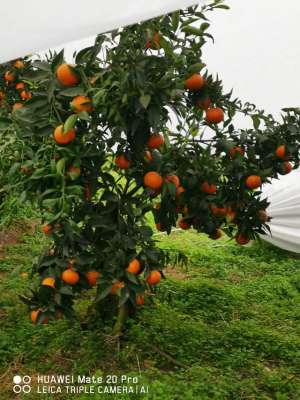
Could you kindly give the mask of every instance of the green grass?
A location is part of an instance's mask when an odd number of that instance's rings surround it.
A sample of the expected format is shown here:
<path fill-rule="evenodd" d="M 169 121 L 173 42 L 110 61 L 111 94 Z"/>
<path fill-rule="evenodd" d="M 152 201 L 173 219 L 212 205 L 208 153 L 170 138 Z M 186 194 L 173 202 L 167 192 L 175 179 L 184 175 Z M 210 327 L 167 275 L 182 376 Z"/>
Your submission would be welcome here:
<path fill-rule="evenodd" d="M 154 302 L 146 305 L 134 320 L 128 322 L 126 333 L 120 345 L 110 340 L 108 329 L 96 318 L 90 320 L 87 328 L 82 322 L 89 303 L 88 295 L 77 304 L 79 320 L 72 324 L 64 320 L 40 326 L 34 326 L 29 322 L 26 308 L 17 298 L 29 286 L 29 280 L 21 276 L 21 272 L 29 272 L 33 258 L 38 255 L 45 244 L 41 236 L 26 237 L 23 243 L 8 247 L 5 259 L 0 260 L 0 326 L 0 384 L 1 400 L 14 399 L 11 382 L 13 375 L 58 374 L 80 374 L 101 376 L 108 374 L 139 376 L 139 382 L 149 386 L 149 393 L 144 395 L 47 395 L 29 394 L 23 398 L 35 400 L 40 396 L 44 399 L 104 399 L 135 400 L 141 398 L 147 400 L 270 399 L 283 400 L 300 398 L 300 259 L 288 253 L 263 243 L 256 243 L 250 247 L 240 247 L 224 238 L 215 242 L 193 232 L 175 231 L 170 237 L 160 234 L 156 236 L 160 246 L 165 249 L 184 252 L 189 257 L 189 265 L 184 267 L 168 268 L 167 279 L 158 287 Z"/>

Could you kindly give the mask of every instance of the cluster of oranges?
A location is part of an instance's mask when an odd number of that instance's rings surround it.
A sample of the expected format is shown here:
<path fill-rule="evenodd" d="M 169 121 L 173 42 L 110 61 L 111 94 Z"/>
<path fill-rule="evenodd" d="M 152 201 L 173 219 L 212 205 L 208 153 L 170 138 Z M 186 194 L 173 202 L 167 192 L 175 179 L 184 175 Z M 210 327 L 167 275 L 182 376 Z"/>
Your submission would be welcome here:
<path fill-rule="evenodd" d="M 15 93 L 13 97 L 14 97 L 12 106 L 12 112 L 23 107 L 23 103 L 32 98 L 32 92 L 28 88 L 25 82 L 19 80 L 19 76 L 22 71 L 25 67 L 25 63 L 21 60 L 15 60 L 12 64 L 10 69 L 6 70 L 3 75 L 3 79 L 10 88 L 10 89 L 14 89 Z M 0 93 L 0 103 L 4 100 L 6 96 L 2 90 Z"/>
<path fill-rule="evenodd" d="M 74 269 L 74 264 L 76 264 L 76 260 L 72 258 L 69 262 L 68 267 L 63 271 L 58 282 L 58 279 L 51 276 L 48 276 L 42 279 L 41 285 L 50 287 L 57 290 L 58 285 L 65 284 L 72 286 L 75 286 L 80 282 L 81 276 L 78 271 Z M 84 278 L 90 287 L 93 287 L 97 285 L 102 274 L 98 271 L 93 269 L 88 271 L 84 274 Z M 128 264 L 125 271 L 130 274 L 139 275 L 142 271 L 141 261 L 137 258 L 133 258 Z M 157 285 L 160 281 L 162 276 L 160 270 L 152 270 L 147 274 L 146 281 L 151 287 Z M 118 292 L 126 286 L 125 281 L 115 280 L 112 284 L 110 291 L 111 296 L 120 293 Z M 44 314 L 41 309 L 31 310 L 30 317 L 32 322 L 36 323 L 40 314 Z M 145 305 L 145 294 L 138 293 L 135 300 L 137 306 Z M 42 323 L 49 323 L 49 317 L 42 318 Z M 57 319 L 62 317 L 62 311 L 57 311 Z"/>
<path fill-rule="evenodd" d="M 219 107 L 213 107 L 211 100 L 208 96 L 203 99 L 196 99 L 196 108 L 199 109 L 205 110 L 205 119 L 208 124 L 217 124 L 221 123 L 224 119 L 224 111 Z M 198 92 L 205 87 L 206 83 L 205 79 L 199 74 L 194 74 L 185 80 L 185 88 L 192 92 Z"/>
<path fill-rule="evenodd" d="M 56 76 L 57 80 L 61 86 L 66 87 L 73 87 L 77 85 L 80 81 L 80 79 L 76 72 L 74 66 L 64 63 L 59 66 L 56 71 Z M 53 135 L 54 139 L 58 145 L 66 145 L 74 141 L 76 137 L 76 129 L 72 128 L 66 131 L 64 129 L 64 125 L 60 125 L 55 128 Z M 70 103 L 70 109 L 76 113 L 85 112 L 89 113 L 93 111 L 93 106 L 92 101 L 89 97 L 81 95 L 77 95 Z"/>

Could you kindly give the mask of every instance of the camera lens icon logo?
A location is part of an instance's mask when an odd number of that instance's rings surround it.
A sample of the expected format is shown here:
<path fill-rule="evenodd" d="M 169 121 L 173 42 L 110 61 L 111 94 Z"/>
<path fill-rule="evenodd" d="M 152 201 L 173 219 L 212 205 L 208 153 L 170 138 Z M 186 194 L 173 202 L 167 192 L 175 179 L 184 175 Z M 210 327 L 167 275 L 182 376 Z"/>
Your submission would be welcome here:
<path fill-rule="evenodd" d="M 30 393 L 31 389 L 31 386 L 29 385 L 31 381 L 31 377 L 26 375 L 22 377 L 18 375 L 15 375 L 13 378 L 13 384 L 14 382 L 13 391 L 15 393 L 22 393 L 20 392 L 26 393 Z"/>

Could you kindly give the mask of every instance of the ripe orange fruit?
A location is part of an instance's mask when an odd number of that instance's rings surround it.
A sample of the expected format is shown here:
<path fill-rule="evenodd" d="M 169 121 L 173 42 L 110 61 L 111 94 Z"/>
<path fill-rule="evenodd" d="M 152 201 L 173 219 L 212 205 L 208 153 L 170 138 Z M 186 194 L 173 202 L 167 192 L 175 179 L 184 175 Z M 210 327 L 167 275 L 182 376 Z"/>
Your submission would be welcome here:
<path fill-rule="evenodd" d="M 227 215 L 228 221 L 233 223 L 236 217 L 236 212 L 233 210 L 228 210 Z"/>
<path fill-rule="evenodd" d="M 178 225 L 181 229 L 186 230 L 190 229 L 191 225 L 188 223 L 183 219 L 182 219 L 178 221 Z"/>
<path fill-rule="evenodd" d="M 160 222 L 158 222 L 154 225 L 156 225 L 156 229 L 159 231 L 162 231 L 162 227 Z"/>
<path fill-rule="evenodd" d="M 20 83 L 17 83 L 15 87 L 17 91 L 18 90 L 22 90 L 21 91 L 25 89 L 25 84 L 22 82 L 18 82 Z"/>
<path fill-rule="evenodd" d="M 185 192 L 185 190 L 183 186 L 179 186 L 178 188 L 177 186 L 176 193 L 177 198 L 178 197 L 183 193 Z"/>
<path fill-rule="evenodd" d="M 218 208 L 215 204 L 211 204 L 210 203 L 209 208 L 212 214 L 216 216 L 218 212 Z"/>
<path fill-rule="evenodd" d="M 21 99 L 25 101 L 28 100 L 32 98 L 32 93 L 28 91 L 24 90 L 22 91 L 21 91 L 20 95 Z"/>
<path fill-rule="evenodd" d="M 33 310 L 32 312 L 31 310 L 30 317 L 32 322 L 35 323 L 36 323 L 37 318 L 40 312 L 40 310 Z"/>
<path fill-rule="evenodd" d="M 152 270 L 154 271 L 151 271 L 146 281 L 147 281 L 147 283 L 151 285 L 155 285 L 159 283 L 161 279 L 161 275 L 160 271 L 156 270 Z"/>
<path fill-rule="evenodd" d="M 76 285 L 80 278 L 79 274 L 71 268 L 67 268 L 62 274 L 61 279 L 66 283 L 72 285 Z"/>
<path fill-rule="evenodd" d="M 144 186 L 153 190 L 158 190 L 162 187 L 163 183 L 163 179 L 160 174 L 154 171 L 150 171 L 144 175 Z"/>
<path fill-rule="evenodd" d="M 61 145 L 65 145 L 71 143 L 76 137 L 76 132 L 74 128 L 70 129 L 68 132 L 64 133 L 63 130 L 63 125 L 60 125 L 56 127 L 54 131 L 54 135 L 53 135 L 56 142 Z"/>
<path fill-rule="evenodd" d="M 159 133 L 154 133 L 150 135 L 147 143 L 148 147 L 152 149 L 156 149 L 163 145 L 165 141 L 164 138 L 164 136 Z"/>
<path fill-rule="evenodd" d="M 210 194 L 215 194 L 217 189 L 215 184 L 210 184 L 206 181 L 205 181 L 201 184 L 200 189 L 203 193 Z"/>
<path fill-rule="evenodd" d="M 238 233 L 235 238 L 236 242 L 241 245 L 247 245 L 245 244 L 249 243 L 250 239 L 245 235 L 241 233 Z"/>
<path fill-rule="evenodd" d="M 56 314 L 55 316 L 56 320 L 60 320 L 63 319 L 63 314 L 59 309 L 58 311 L 57 309 Z"/>
<path fill-rule="evenodd" d="M 201 89 L 204 86 L 205 82 L 203 78 L 200 74 L 194 74 L 185 80 L 185 88 L 191 91 L 197 91 Z"/>
<path fill-rule="evenodd" d="M 160 40 L 159 35 L 157 31 L 155 31 L 153 35 L 153 42 L 157 49 L 158 48 L 160 47 Z"/>
<path fill-rule="evenodd" d="M 176 175 L 168 175 L 165 177 L 165 181 L 172 183 L 173 183 L 176 188 L 178 188 L 180 185 L 180 180 L 178 176 Z"/>
<path fill-rule="evenodd" d="M 96 83 L 96 82 L 98 78 L 97 76 L 93 76 L 88 79 L 92 86 L 93 85 Z"/>
<path fill-rule="evenodd" d="M 221 238 L 222 234 L 221 228 L 220 230 L 218 227 L 214 233 L 209 236 L 212 240 L 219 240 L 217 239 Z"/>
<path fill-rule="evenodd" d="M 182 211 L 182 214 L 185 215 L 189 214 L 189 208 L 186 206 L 185 205 Z"/>
<path fill-rule="evenodd" d="M 278 158 L 283 159 L 285 159 L 286 155 L 286 149 L 285 145 L 282 145 L 278 146 L 275 152 L 275 154 Z"/>
<path fill-rule="evenodd" d="M 211 105 L 211 99 L 208 97 L 207 97 L 204 99 L 197 98 L 195 104 L 196 109 L 207 110 Z"/>
<path fill-rule="evenodd" d="M 262 183 L 260 176 L 256 175 L 249 175 L 246 180 L 246 184 L 247 188 L 252 189 L 254 189 L 260 187 Z"/>
<path fill-rule="evenodd" d="M 74 70 L 74 67 L 68 64 L 64 63 L 59 66 L 56 71 L 56 75 L 58 82 L 64 86 L 71 87 L 77 85 L 79 81 L 79 79 Z"/>
<path fill-rule="evenodd" d="M 80 95 L 73 98 L 73 99 L 71 103 L 70 102 L 72 109 L 76 112 L 81 112 L 85 111 L 89 113 L 90 112 L 93 110 L 93 106 L 92 101 L 90 98 L 85 96 Z"/>
<path fill-rule="evenodd" d="M 131 261 L 126 269 L 126 271 L 135 275 L 137 275 L 140 271 L 141 268 L 140 261 L 136 258 Z"/>
<path fill-rule="evenodd" d="M 71 165 L 68 169 L 68 172 L 80 176 L 81 172 L 81 171 L 80 167 L 72 166 Z"/>
<path fill-rule="evenodd" d="M 30 316 L 31 321 L 35 324 L 37 321 L 37 319 L 41 311 L 40 309 L 36 310 L 31 311 Z M 49 317 L 45 317 L 42 323 L 45 324 L 47 324 L 49 321 Z"/>
<path fill-rule="evenodd" d="M 224 217 L 225 215 L 226 217 L 227 212 L 227 208 L 225 207 L 218 207 L 218 216 Z"/>
<path fill-rule="evenodd" d="M 284 161 L 284 170 L 285 174 L 287 174 L 291 172 L 293 168 L 291 164 L 292 163 L 290 163 L 286 161 L 285 163 Z"/>
<path fill-rule="evenodd" d="M 125 287 L 125 286 L 124 282 L 118 281 L 116 281 L 113 285 L 110 292 L 113 295 L 115 295 L 118 291 L 119 290 Z"/>
<path fill-rule="evenodd" d="M 241 154 L 239 155 L 244 156 L 244 149 L 242 147 L 238 146 L 236 146 L 232 147 L 229 151 L 229 155 L 231 158 L 235 158 L 237 156 L 235 155 Z"/>
<path fill-rule="evenodd" d="M 30 172 L 29 168 L 26 166 L 21 166 L 20 168 L 20 172 L 26 174 Z"/>
<path fill-rule="evenodd" d="M 6 71 L 4 75 L 4 80 L 7 82 L 13 82 L 15 79 L 15 77 L 14 73 L 10 71 Z"/>
<path fill-rule="evenodd" d="M 260 221 L 265 223 L 266 222 L 269 220 L 268 214 L 267 214 L 266 210 L 261 209 L 261 210 L 258 211 L 258 214 Z"/>
<path fill-rule="evenodd" d="M 136 298 L 136 303 L 139 307 L 140 306 L 145 304 L 145 297 L 142 295 L 137 295 Z"/>
<path fill-rule="evenodd" d="M 43 279 L 43 281 L 41 283 L 41 285 L 49 286 L 55 288 L 55 279 L 51 277 L 50 277 Z"/>
<path fill-rule="evenodd" d="M 152 45 L 152 42 L 150 38 L 147 38 L 146 43 L 145 45 L 146 49 L 151 49 Z"/>
<path fill-rule="evenodd" d="M 91 270 L 86 273 L 86 278 L 90 286 L 95 286 L 97 283 L 98 278 L 100 277 L 100 273 L 99 272 L 94 270 Z"/>
<path fill-rule="evenodd" d="M 158 32 L 155 31 L 153 34 L 153 36 L 152 40 L 149 38 L 147 38 L 145 47 L 147 48 L 145 49 L 151 49 L 155 50 L 160 48 L 160 40 Z"/>
<path fill-rule="evenodd" d="M 218 215 L 219 207 L 218 208 L 215 204 L 211 204 L 210 203 L 209 208 L 212 214 L 216 216 Z"/>
<path fill-rule="evenodd" d="M 92 193 L 91 186 L 88 184 L 86 184 L 84 190 L 84 194 L 85 200 L 90 201 L 92 197 Z"/>
<path fill-rule="evenodd" d="M 146 152 L 145 150 L 144 157 L 146 160 L 146 161 L 151 162 L 153 161 L 153 157 L 151 152 L 147 150 Z"/>
<path fill-rule="evenodd" d="M 217 124 L 223 121 L 224 119 L 224 113 L 222 109 L 218 107 L 214 108 L 211 108 L 206 111 L 206 116 L 205 118 L 207 123 Z"/>
<path fill-rule="evenodd" d="M 13 68 L 20 69 L 24 68 L 25 65 L 23 61 L 19 60 L 16 60 L 13 65 L 15 67 Z"/>
<path fill-rule="evenodd" d="M 21 108 L 23 108 L 23 104 L 18 102 L 17 102 L 13 105 L 12 110 L 13 111 L 15 111 Z"/>
<path fill-rule="evenodd" d="M 130 167 L 131 163 L 126 157 L 124 154 L 121 154 L 117 156 L 115 160 L 115 164 L 116 164 L 118 168 L 123 169 L 128 169 Z"/>
<path fill-rule="evenodd" d="M 47 235 L 51 233 L 52 230 L 52 226 L 48 224 L 46 226 L 45 224 L 42 228 L 43 233 Z"/>
<path fill-rule="evenodd" d="M 225 207 L 219 207 L 214 204 L 210 205 L 209 207 L 213 215 L 221 217 L 224 217 L 227 213 L 227 208 Z"/>

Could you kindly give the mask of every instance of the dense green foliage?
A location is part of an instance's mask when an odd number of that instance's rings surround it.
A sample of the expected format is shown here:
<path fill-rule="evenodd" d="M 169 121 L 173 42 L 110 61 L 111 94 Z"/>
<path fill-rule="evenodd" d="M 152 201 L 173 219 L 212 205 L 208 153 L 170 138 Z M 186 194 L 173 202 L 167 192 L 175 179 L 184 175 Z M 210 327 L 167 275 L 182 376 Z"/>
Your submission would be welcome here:
<path fill-rule="evenodd" d="M 49 249 L 43 253 L 34 266 L 35 277 L 30 295 L 24 298 L 34 315 L 38 313 L 38 322 L 63 314 L 69 317 L 74 314 L 73 305 L 75 299 L 96 284 L 95 303 L 117 303 L 114 311 L 132 313 L 136 308 L 137 298 L 158 283 L 167 260 L 166 254 L 157 248 L 145 216 L 149 211 L 153 211 L 157 229 L 169 233 L 177 224 L 183 229 L 193 228 L 217 240 L 224 231 L 241 245 L 268 231 L 267 200 L 261 198 L 260 185 L 299 166 L 300 110 L 292 108 L 283 110 L 281 121 L 277 121 L 269 114 L 224 92 L 221 79 L 211 75 L 202 57 L 202 46 L 213 37 L 209 33 L 209 12 L 227 6 L 220 0 L 201 6 L 197 6 L 97 36 L 94 46 L 82 50 L 75 55 L 75 67 L 65 63 L 64 53 L 49 54 L 45 60 L 18 60 L 0 66 L 0 91 L 1 95 L 0 136 L 6 145 L 8 137 L 13 139 L 10 158 L 4 146 L 0 149 L 9 172 L 0 189 L 5 192 L 17 187 L 21 193 L 20 198 L 30 200 L 40 208 L 44 232 L 51 237 Z M 252 128 L 241 130 L 235 124 L 234 115 L 241 113 L 252 121 Z M 134 259 L 140 264 L 139 271 L 133 274 L 127 268 Z M 97 275 L 96 281 L 91 284 L 88 277 L 90 273 Z"/>

